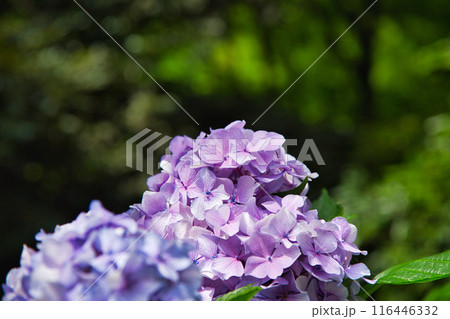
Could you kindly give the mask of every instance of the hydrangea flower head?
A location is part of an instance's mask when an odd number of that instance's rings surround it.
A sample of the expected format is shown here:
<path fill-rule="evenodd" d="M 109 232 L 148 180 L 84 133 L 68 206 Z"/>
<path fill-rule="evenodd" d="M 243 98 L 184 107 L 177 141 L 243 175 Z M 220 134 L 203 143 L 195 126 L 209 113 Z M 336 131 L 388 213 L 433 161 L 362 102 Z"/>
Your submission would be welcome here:
<path fill-rule="evenodd" d="M 171 154 L 164 156 L 160 163 L 161 173 L 150 177 L 147 182 L 149 189 L 144 195 L 141 203 L 133 205 L 129 213 L 139 222 L 164 238 L 184 240 L 196 247 L 189 255 L 204 277 L 201 292 L 203 299 L 211 299 L 250 283 L 265 287 L 255 298 L 259 300 L 331 300 L 348 298 L 348 289 L 341 285 L 344 278 L 358 279 L 371 274 L 364 264 L 350 265 L 352 255 L 366 254 L 355 246 L 356 228 L 340 216 L 328 222 L 319 219 L 317 210 L 311 210 L 311 202 L 307 197 L 308 183 L 300 194 L 280 197 L 276 193 L 294 189 L 304 181 L 308 182 L 319 176 L 294 157 L 286 153 L 282 146 L 285 141 L 283 136 L 274 132 L 254 131 L 245 128 L 245 121 L 236 121 L 222 129 L 213 130 L 208 134 L 203 132 L 195 139 L 180 136 L 173 139 L 169 147 Z"/>

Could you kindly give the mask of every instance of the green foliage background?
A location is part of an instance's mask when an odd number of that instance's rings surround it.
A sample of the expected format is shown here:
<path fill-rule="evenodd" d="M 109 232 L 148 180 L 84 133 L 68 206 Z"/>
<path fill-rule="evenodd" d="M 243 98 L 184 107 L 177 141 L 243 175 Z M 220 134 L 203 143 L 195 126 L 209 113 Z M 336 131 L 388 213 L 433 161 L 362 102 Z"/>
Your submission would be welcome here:
<path fill-rule="evenodd" d="M 0 275 L 3 279 L 8 269 L 18 265 L 22 242 L 34 246 L 33 236 L 41 227 L 50 232 L 55 225 L 70 221 L 95 198 L 101 199 L 108 208 L 117 212 L 125 211 L 130 203 L 137 202 L 145 187 L 146 176 L 125 166 L 125 141 L 145 127 L 170 136 L 181 134 L 196 136 L 200 130 L 223 126 L 236 119 L 245 119 L 250 124 L 370 5 L 371 1 L 300 1 L 116 0 L 78 1 L 201 123 L 196 125 L 71 1 L 2 0 L 0 5 L 0 229 L 2 234 Z M 447 1 L 380 1 L 251 128 L 273 130 L 300 141 L 313 137 L 327 166 L 308 165 L 321 175 L 311 186 L 311 198 L 317 198 L 324 187 L 344 206 L 345 212 L 359 228 L 359 245 L 371 253 L 363 259 L 376 274 L 390 266 L 446 250 L 450 247 L 450 145 L 449 70 L 450 66 L 449 9 Z M 437 298 L 430 292 L 449 283 L 437 282 L 407 288 L 383 287 L 374 294 L 376 300 Z M 289 150 L 298 155 L 299 147 Z"/>

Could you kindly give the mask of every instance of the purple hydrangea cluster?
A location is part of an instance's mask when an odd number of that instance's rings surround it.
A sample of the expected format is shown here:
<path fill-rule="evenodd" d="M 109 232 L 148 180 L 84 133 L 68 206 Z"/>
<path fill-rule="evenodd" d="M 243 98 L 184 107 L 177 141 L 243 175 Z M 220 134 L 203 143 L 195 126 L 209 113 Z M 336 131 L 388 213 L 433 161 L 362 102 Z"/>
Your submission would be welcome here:
<path fill-rule="evenodd" d="M 318 211 L 311 209 L 311 203 L 307 197 L 308 183 L 319 175 L 310 172 L 304 164 L 285 152 L 282 146 L 286 139 L 277 133 L 244 129 L 245 121 L 235 121 L 223 129 L 211 130 L 210 135 L 202 132 L 195 140 L 185 136 L 175 137 L 170 144 L 171 155 L 165 155 L 160 162 L 161 172 L 149 178 L 147 183 L 149 190 L 144 193 L 141 203 L 133 205 L 129 213 L 138 223 L 165 238 L 182 240 L 196 247 L 190 254 L 190 258 L 200 271 L 203 277 L 201 292 L 203 300 L 211 300 L 218 296 L 251 283 L 265 287 L 254 299 L 260 300 L 346 300 L 350 292 L 342 283 L 345 278 L 355 280 L 371 274 L 369 270 L 363 263 L 351 264 L 352 255 L 367 254 L 354 244 L 357 233 L 356 227 L 348 223 L 345 218 L 337 217 L 328 222 L 318 218 Z M 306 185 L 298 195 L 288 195 L 281 197 L 274 194 L 294 189 L 304 181 Z"/>
<path fill-rule="evenodd" d="M 4 300 L 200 300 L 199 290 L 202 278 L 198 270 L 193 264 L 188 254 L 188 244 L 179 242 L 163 240 L 155 234 L 149 232 L 127 214 L 116 215 L 104 209 L 99 202 L 93 201 L 89 212 L 80 214 L 75 221 L 56 228 L 54 233 L 48 234 L 42 231 L 35 236 L 39 243 L 36 250 L 24 246 L 21 258 L 21 267 L 13 269 L 8 273 L 6 283 L 3 287 L 5 293 Z"/>

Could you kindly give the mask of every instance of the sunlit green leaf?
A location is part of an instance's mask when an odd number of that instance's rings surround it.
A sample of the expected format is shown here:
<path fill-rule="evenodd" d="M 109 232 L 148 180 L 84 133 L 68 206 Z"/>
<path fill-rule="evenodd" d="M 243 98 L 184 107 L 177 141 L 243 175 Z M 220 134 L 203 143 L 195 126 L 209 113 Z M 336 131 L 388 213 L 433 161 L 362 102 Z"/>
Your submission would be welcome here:
<path fill-rule="evenodd" d="M 375 277 L 375 279 L 378 279 L 377 284 L 390 284 L 399 285 L 430 282 L 450 276 L 450 249 L 442 253 L 428 257 L 405 263 L 389 268 Z"/>
<path fill-rule="evenodd" d="M 237 289 L 217 298 L 216 301 L 248 301 L 252 299 L 262 288 L 250 284 L 241 288 Z"/>

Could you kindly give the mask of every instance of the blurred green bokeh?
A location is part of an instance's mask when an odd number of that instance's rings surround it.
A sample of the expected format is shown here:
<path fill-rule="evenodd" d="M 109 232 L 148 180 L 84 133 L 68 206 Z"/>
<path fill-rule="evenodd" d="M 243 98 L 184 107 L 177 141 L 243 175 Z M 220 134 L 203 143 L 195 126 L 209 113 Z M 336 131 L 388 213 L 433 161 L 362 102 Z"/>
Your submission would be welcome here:
<path fill-rule="evenodd" d="M 196 124 L 126 56 L 114 42 L 72 1 L 5 0 L 0 2 L 0 176 L 1 180 L 0 227 L 2 232 L 0 277 L 4 278 L 8 269 L 18 265 L 22 242 L 34 246 L 34 235 L 41 227 L 50 232 L 55 225 L 70 221 L 81 211 L 86 210 L 91 199 L 100 199 L 113 211 L 122 212 L 132 203 L 137 202 L 145 188 L 146 175 L 125 166 L 125 141 L 146 127 L 170 136 L 181 134 L 193 136 L 210 127 L 222 127 L 235 119 L 245 119 L 251 128 L 277 131 L 292 139 L 313 138 L 327 165 L 307 164 L 321 175 L 311 186 L 311 198 L 317 197 L 323 187 L 331 189 L 331 194 L 343 203 L 348 215 L 358 215 L 351 220 L 359 227 L 359 245 L 371 253 L 363 259 L 375 273 L 395 264 L 450 248 L 450 108 L 449 71 L 450 67 L 449 8 L 447 1 L 380 1 L 363 17 L 252 127 L 253 122 L 373 1 L 211 1 L 115 0 L 79 1 L 200 124 Z M 420 300 L 445 282 L 405 288 L 382 288 L 373 296 L 378 300 Z M 298 155 L 299 147 L 289 150 Z"/>

